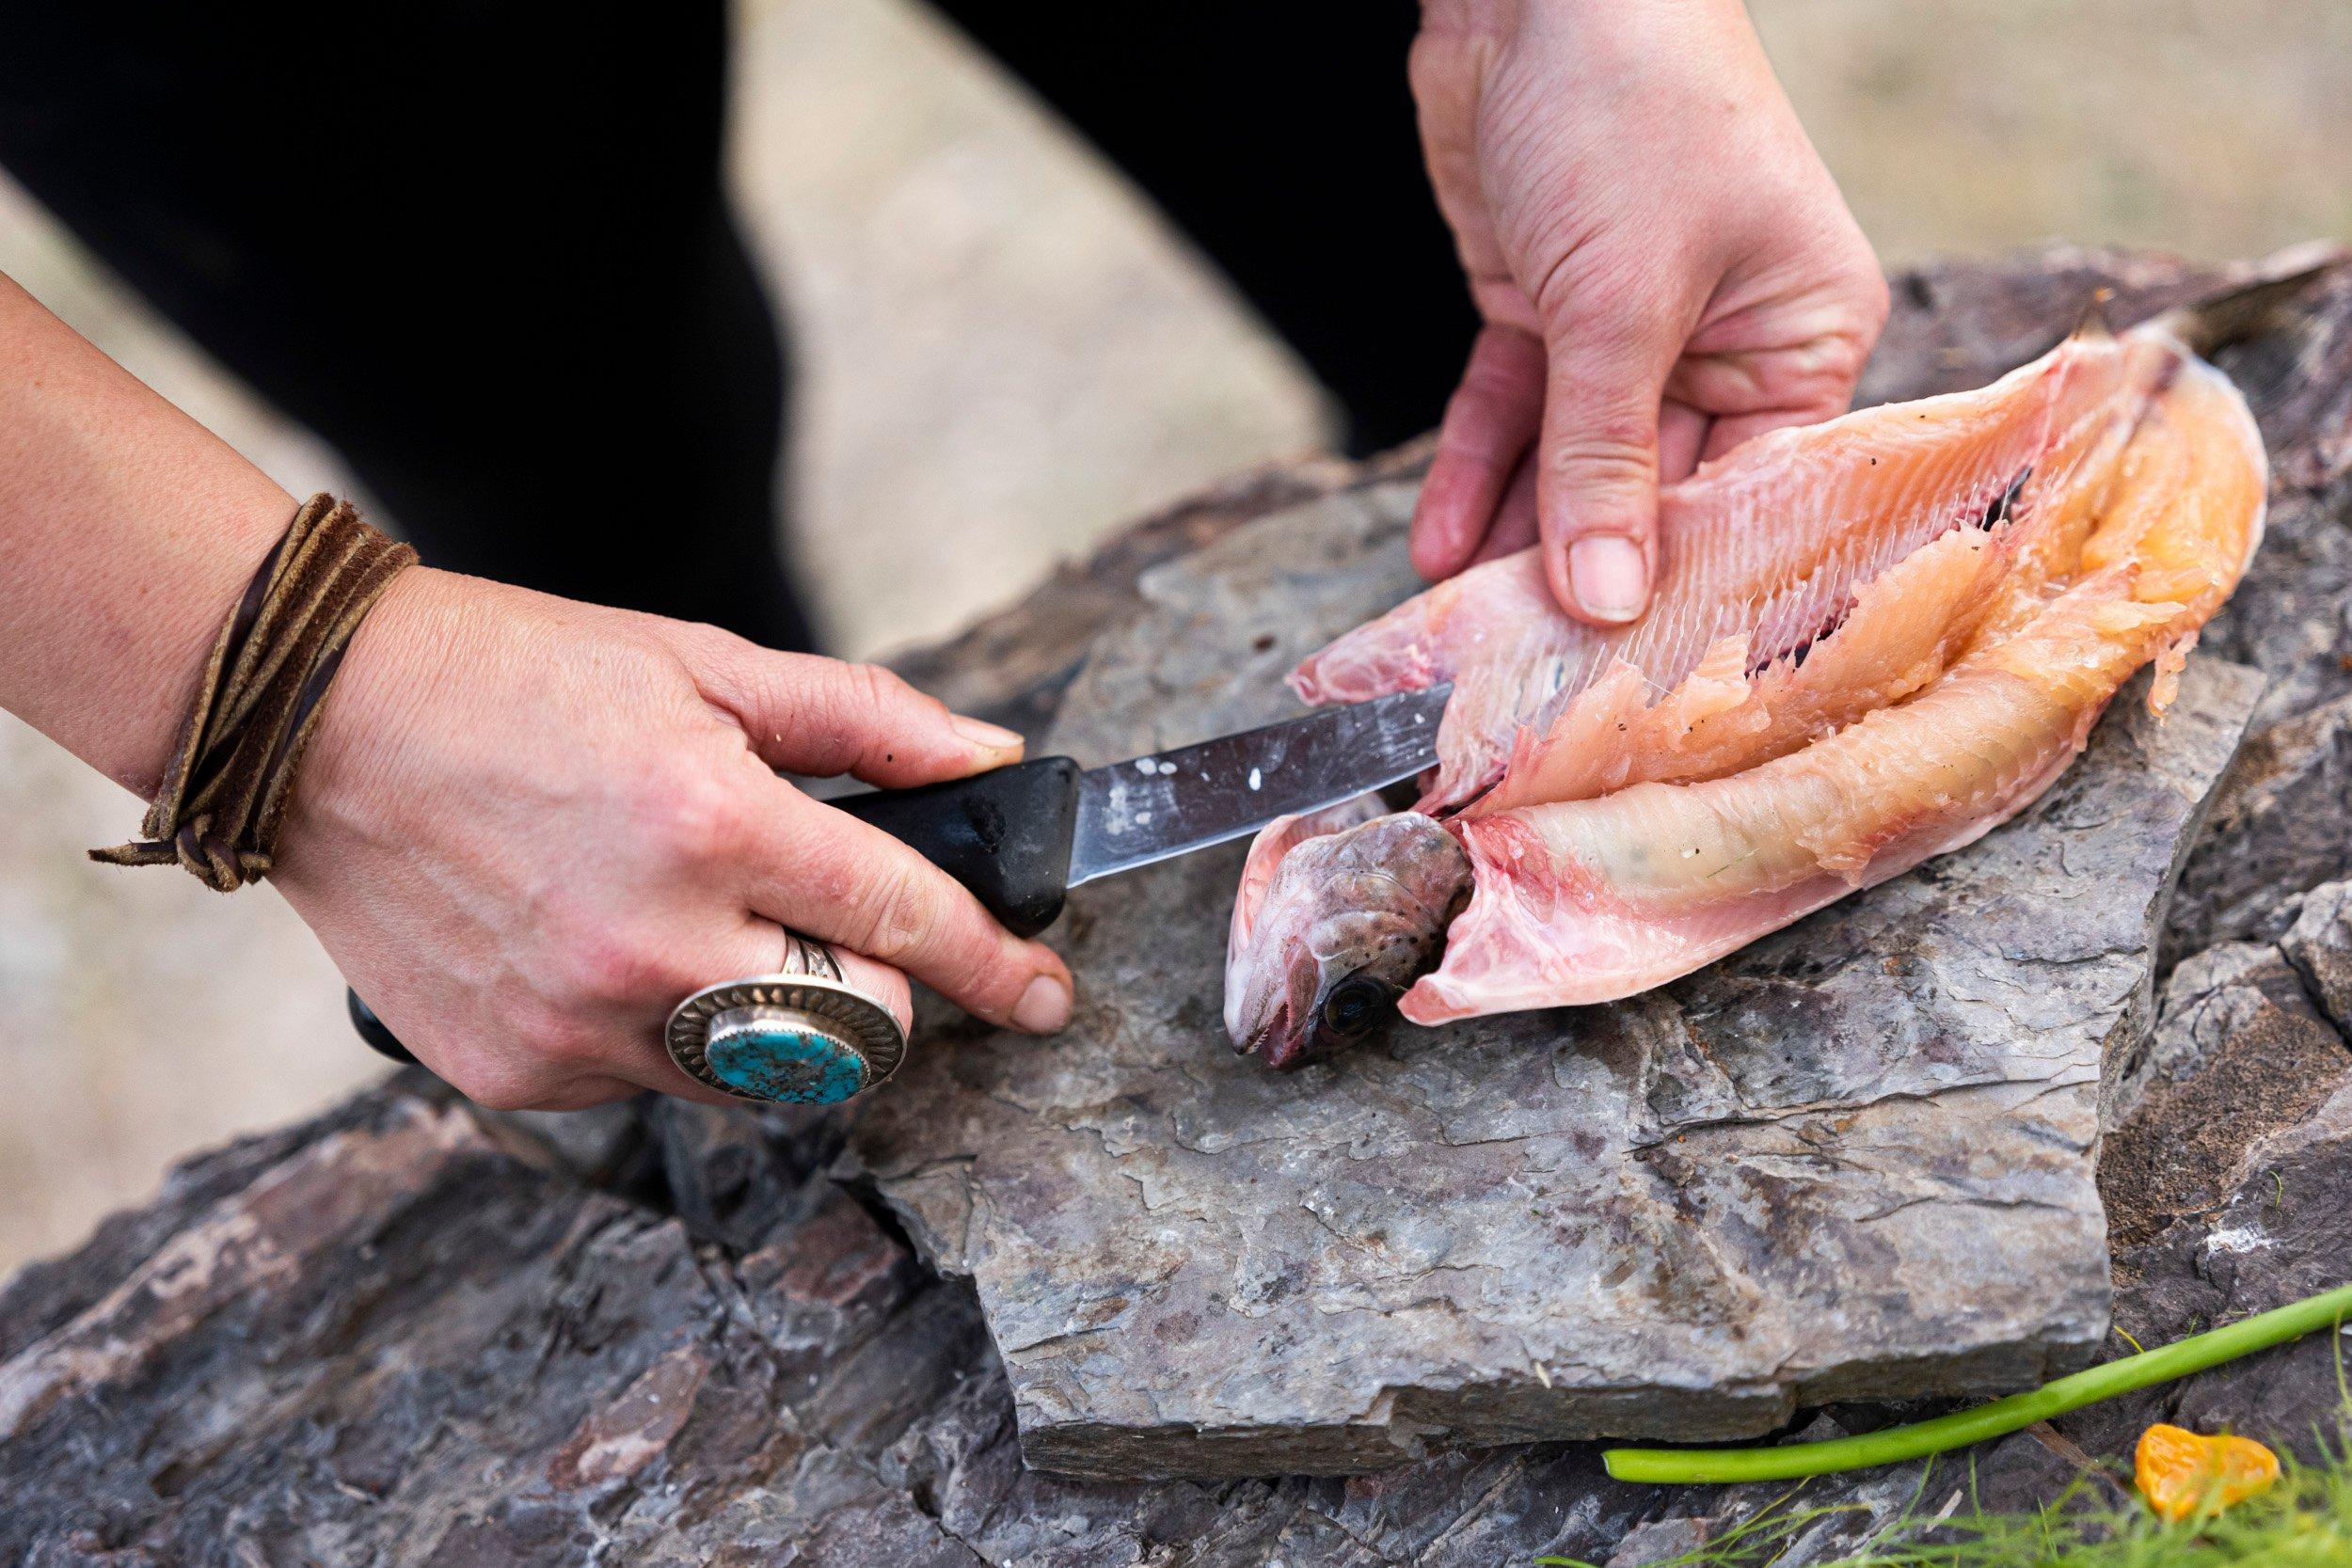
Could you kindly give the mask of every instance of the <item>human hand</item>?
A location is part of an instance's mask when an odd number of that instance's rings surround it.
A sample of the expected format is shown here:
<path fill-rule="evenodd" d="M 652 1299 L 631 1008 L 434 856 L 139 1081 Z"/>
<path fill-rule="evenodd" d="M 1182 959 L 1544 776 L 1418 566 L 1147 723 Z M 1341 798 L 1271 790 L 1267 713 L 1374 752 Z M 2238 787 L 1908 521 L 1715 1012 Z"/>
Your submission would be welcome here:
<path fill-rule="evenodd" d="M 1409 65 L 1425 159 L 1485 325 L 1447 413 L 1412 525 L 1413 563 L 1432 580 L 1538 542 L 1553 594 L 1578 618 L 1601 626 L 1634 620 L 1645 607 L 1656 568 L 1657 487 L 1763 431 L 1842 413 L 1887 311 L 1886 291 L 1872 253 L 1794 116 L 1738 0 L 1427 0 Z"/>
<path fill-rule="evenodd" d="M 400 576 L 358 632 L 323 707 L 278 844 L 277 884 L 361 994 L 419 1058 L 473 1100 L 495 1108 L 572 1109 L 648 1088 L 724 1103 L 669 1062 L 660 1034 L 671 1006 L 701 986 L 780 967 L 786 925 L 834 944 L 850 978 L 909 1022 L 908 973 L 989 1022 L 1048 1033 L 1068 1020 L 1069 973 L 1050 948 L 1012 938 L 962 889 L 898 841 L 802 794 L 771 771 L 854 776 L 893 788 L 960 776 L 1018 760 L 1022 742 L 1009 731 L 958 717 L 882 670 L 762 649 L 716 628 L 592 606 L 418 567 Z"/>

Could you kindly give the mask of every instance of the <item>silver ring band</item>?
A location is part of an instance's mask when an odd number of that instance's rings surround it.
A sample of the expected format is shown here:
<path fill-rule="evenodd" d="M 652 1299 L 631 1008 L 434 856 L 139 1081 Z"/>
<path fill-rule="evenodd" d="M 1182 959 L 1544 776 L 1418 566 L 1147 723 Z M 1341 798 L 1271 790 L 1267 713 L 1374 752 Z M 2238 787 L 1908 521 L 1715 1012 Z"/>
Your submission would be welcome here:
<path fill-rule="evenodd" d="M 836 957 L 828 945 L 788 927 L 781 927 L 785 947 L 783 961 L 776 973 L 785 975 L 802 975 L 845 982 L 845 975 Z"/>

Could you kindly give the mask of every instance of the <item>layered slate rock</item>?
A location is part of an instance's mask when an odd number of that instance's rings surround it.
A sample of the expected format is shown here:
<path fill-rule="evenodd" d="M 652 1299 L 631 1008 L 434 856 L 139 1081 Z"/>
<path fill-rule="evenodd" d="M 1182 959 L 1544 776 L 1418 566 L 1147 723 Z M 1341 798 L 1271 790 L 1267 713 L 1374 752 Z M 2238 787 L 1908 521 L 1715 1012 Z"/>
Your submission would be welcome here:
<path fill-rule="evenodd" d="M 0 1284 L 0 1561 L 60 1568 L 316 1562 L 526 1568 L 753 1562 L 847 1568 L 1488 1568 L 1549 1554 L 1632 1565 L 1747 1528 L 1787 1487 L 1664 1489 L 1612 1483 L 1581 1443 L 1450 1449 L 1377 1476 L 1110 1483 L 1065 1480 L 1024 1465 L 1008 1381 L 968 1286 L 926 1271 L 870 1192 L 831 1180 L 841 1119 L 653 1102 L 566 1117 L 485 1117 L 412 1071 L 324 1117 L 202 1157 L 74 1251 Z M 2160 1183 L 2113 1183 L 2115 1353 L 2176 1338 L 2341 1282 L 2352 1244 L 2352 886 L 2315 851 L 2352 841 L 2352 795 L 2326 784 L 2327 754 L 2291 725 L 2352 688 L 2323 649 L 2352 600 L 2324 576 L 2259 590 L 2298 594 L 2293 615 L 2239 594 L 2207 641 L 2273 677 L 2254 741 L 2300 783 L 2214 828 L 2190 854 L 2168 939 L 2185 958 L 2164 986 L 2147 1049 L 2118 1055 L 2106 1092 L 2110 1148 L 2157 1151 Z M 1836 1558 L 1944 1506 L 2031 1507 L 2073 1488 L 2114 1499 L 2140 1426 L 2154 1418 L 2232 1429 L 2309 1456 L 2339 1431 L 2341 1341 L 2326 1337 L 2087 1410 L 1943 1462 L 1810 1482 L 1800 1500 L 1816 1513 L 1775 1559 L 1788 1568 Z M 900 662 L 926 687 L 1038 735 L 1094 639 L 1143 610 L 1136 573 L 1213 543 L 1257 515 L 1409 467 L 1412 454 L 1370 472 L 1314 463 L 1247 477 L 1138 526 L 963 639 Z M 2117 325 L 2215 288 L 2228 274 L 2152 258 L 2060 250 L 1905 275 L 1865 395 L 1890 398 L 1980 382 L 2054 342 L 2104 287 Z M 2352 277 L 2220 360 L 2248 388 L 2278 466 L 2271 545 L 2323 564 L 2352 532 Z M 1884 1424 L 1885 1408 L 1842 1404 L 1804 1418 L 1806 1436 Z M 2296 871 L 2268 893 L 2229 865 L 2276 852 Z M 936 1021 L 917 1049 L 946 1054 L 960 1037 Z"/>
<path fill-rule="evenodd" d="M 1032 1464 L 1097 1477 L 1378 1469 L 1438 1441 L 1482 1443 L 1606 1434 L 1705 1440 L 1771 1431 L 1803 1402 L 2008 1388 L 2082 1363 L 2107 1328 L 2107 1256 L 2092 1162 L 2103 1053 L 2143 1024 L 2156 934 L 2174 865 L 2254 706 L 2260 676 L 2207 658 L 2161 723 L 2127 692 L 2073 771 L 2018 823 L 1928 868 L 1836 906 L 1679 984 L 1618 1005 L 1407 1027 L 1293 1075 L 1231 1054 L 1218 1016 L 1226 925 L 1241 850 L 1192 857 L 1082 890 L 1066 943 L 1084 1004 L 1071 1031 L 1049 1042 L 1004 1035 L 926 1054 L 863 1117 L 850 1151 L 938 1268 L 971 1277 L 1011 1380 Z M 1369 487 L 1264 518 L 1142 580 L 1149 610 L 1105 637 L 1067 697 L 1048 746 L 1097 764 L 1295 713 L 1280 676 L 1304 654 L 1412 591 L 1403 542 L 1412 486 Z"/>

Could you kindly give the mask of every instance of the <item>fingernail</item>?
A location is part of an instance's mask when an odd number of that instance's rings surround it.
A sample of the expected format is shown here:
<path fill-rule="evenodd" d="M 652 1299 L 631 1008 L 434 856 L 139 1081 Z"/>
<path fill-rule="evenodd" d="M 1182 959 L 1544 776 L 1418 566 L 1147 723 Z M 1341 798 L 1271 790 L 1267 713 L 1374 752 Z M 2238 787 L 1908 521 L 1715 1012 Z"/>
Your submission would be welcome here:
<path fill-rule="evenodd" d="M 951 725 L 959 736 L 974 744 L 995 750 L 1018 749 L 1025 743 L 1017 732 L 976 719 L 958 715 L 951 717 Z"/>
<path fill-rule="evenodd" d="M 1575 541 L 1568 551 L 1568 569 L 1571 592 L 1581 609 L 1597 619 L 1613 622 L 1629 622 L 1640 613 L 1647 593 L 1646 569 L 1642 550 L 1633 541 L 1618 535 L 1589 535 Z"/>
<path fill-rule="evenodd" d="M 1029 983 L 1012 1012 L 1010 1021 L 1016 1028 L 1034 1034 L 1049 1034 L 1058 1031 L 1068 1023 L 1073 1006 L 1072 993 L 1068 984 L 1051 974 L 1041 974 Z"/>

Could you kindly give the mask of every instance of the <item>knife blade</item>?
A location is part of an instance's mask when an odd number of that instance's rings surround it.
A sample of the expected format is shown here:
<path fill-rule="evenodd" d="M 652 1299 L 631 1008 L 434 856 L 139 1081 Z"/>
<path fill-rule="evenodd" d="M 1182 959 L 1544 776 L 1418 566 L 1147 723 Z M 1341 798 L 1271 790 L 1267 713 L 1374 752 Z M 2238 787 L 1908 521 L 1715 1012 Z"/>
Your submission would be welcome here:
<path fill-rule="evenodd" d="M 1452 688 L 1443 685 L 1358 704 L 1331 705 L 1288 721 L 1087 770 L 1067 757 L 1046 757 L 944 784 L 837 798 L 827 802 L 907 843 L 972 892 L 1008 928 L 1027 936 L 1053 923 L 1071 886 L 1230 841 L 1287 815 L 1320 809 L 1409 777 L 1435 764 L 1439 719 Z"/>
<path fill-rule="evenodd" d="M 1410 777 L 1435 765 L 1438 726 L 1452 686 L 1445 685 L 1361 703 L 1326 706 L 1303 717 L 1082 772 L 1067 883 L 1073 886 L 1221 843 L 1256 831 L 1279 816 L 1322 809 Z"/>

